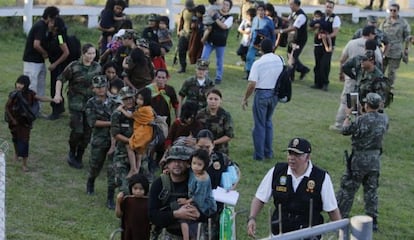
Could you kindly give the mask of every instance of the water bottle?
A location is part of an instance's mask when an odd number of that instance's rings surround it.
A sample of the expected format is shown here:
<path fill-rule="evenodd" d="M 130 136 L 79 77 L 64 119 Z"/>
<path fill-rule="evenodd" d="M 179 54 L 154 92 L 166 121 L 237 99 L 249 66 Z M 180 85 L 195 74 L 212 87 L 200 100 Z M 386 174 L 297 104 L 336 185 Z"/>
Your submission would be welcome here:
<path fill-rule="evenodd" d="M 220 240 L 230 240 L 234 239 L 232 238 L 233 230 L 232 231 L 233 224 L 232 213 L 231 209 L 227 206 L 224 206 L 224 208 L 220 216 Z"/>

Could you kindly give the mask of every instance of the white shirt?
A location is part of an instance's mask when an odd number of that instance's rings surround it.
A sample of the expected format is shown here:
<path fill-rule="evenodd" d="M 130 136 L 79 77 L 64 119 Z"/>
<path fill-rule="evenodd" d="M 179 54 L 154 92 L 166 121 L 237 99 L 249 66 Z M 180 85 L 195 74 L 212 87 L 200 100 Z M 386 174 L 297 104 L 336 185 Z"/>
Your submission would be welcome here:
<path fill-rule="evenodd" d="M 304 14 L 300 14 L 295 20 L 293 24 L 294 27 L 298 29 L 304 25 L 306 21 L 307 20 L 305 15 Z"/>
<path fill-rule="evenodd" d="M 248 80 L 256 82 L 256 88 L 263 89 L 274 89 L 276 83 L 279 76 L 283 69 L 284 62 L 281 57 L 273 53 L 267 53 L 253 63 L 249 76 Z"/>
<path fill-rule="evenodd" d="M 338 207 L 334 191 L 332 182 L 330 176 L 326 172 L 324 181 L 322 185 L 321 192 L 321 197 L 324 211 L 329 212 L 334 210 Z M 267 173 L 262 180 L 256 192 L 255 197 L 266 204 L 272 196 L 272 185 L 274 166 Z M 301 176 L 297 178 L 292 174 L 290 167 L 288 167 L 287 175 L 291 175 L 292 179 L 292 186 L 295 192 L 300 182 L 305 176 L 309 177 L 312 170 L 313 166 L 309 159 L 309 164 L 307 169 L 305 173 Z"/>

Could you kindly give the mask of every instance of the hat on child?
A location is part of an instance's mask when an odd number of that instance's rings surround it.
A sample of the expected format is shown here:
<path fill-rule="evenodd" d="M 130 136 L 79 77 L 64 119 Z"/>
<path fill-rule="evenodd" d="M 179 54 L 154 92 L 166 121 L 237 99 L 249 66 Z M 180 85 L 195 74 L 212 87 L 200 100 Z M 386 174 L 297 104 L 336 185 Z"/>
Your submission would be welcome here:
<path fill-rule="evenodd" d="M 168 153 L 166 159 L 167 163 L 171 160 L 177 160 L 188 161 L 193 153 L 194 149 L 190 147 L 186 146 L 178 145 L 180 146 L 172 146 L 168 151 Z"/>
<path fill-rule="evenodd" d="M 134 97 L 136 93 L 135 92 L 133 89 L 127 86 L 124 87 L 123 86 L 119 92 L 119 98 L 120 96 L 121 100 L 123 100 L 127 98 Z"/>
<path fill-rule="evenodd" d="M 364 103 L 368 103 L 369 105 L 370 106 L 374 108 L 378 108 L 381 102 L 383 102 L 383 100 L 381 96 L 379 94 L 371 92 L 372 93 L 368 93 L 364 99 L 362 100 Z"/>
<path fill-rule="evenodd" d="M 95 88 L 99 88 L 108 86 L 107 85 L 107 79 L 105 75 L 97 75 L 99 76 L 94 76 L 92 79 L 92 86 Z"/>
<path fill-rule="evenodd" d="M 311 144 L 306 139 L 300 138 L 293 138 L 289 143 L 287 150 L 288 151 L 292 151 L 298 153 L 298 154 L 311 153 Z"/>
<path fill-rule="evenodd" d="M 209 65 L 209 61 L 207 60 L 202 59 L 198 59 L 196 63 L 196 68 L 200 70 L 208 70 Z"/>

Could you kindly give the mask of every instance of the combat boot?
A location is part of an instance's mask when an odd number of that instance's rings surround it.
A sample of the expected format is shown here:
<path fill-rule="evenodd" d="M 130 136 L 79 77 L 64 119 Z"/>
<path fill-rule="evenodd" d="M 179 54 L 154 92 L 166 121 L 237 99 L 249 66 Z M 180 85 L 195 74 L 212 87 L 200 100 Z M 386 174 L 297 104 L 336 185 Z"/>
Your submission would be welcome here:
<path fill-rule="evenodd" d="M 69 151 L 67 162 L 68 162 L 69 166 L 74 168 L 79 169 L 79 165 L 77 161 L 76 162 L 75 152 L 71 151 Z"/>
<path fill-rule="evenodd" d="M 108 187 L 107 198 L 107 208 L 111 210 L 115 209 L 114 194 L 114 189 Z"/>
<path fill-rule="evenodd" d="M 79 169 L 83 168 L 83 164 L 82 161 L 83 155 L 85 150 L 82 148 L 78 147 L 77 151 L 76 152 L 75 161 L 77 162 L 78 166 Z"/>
<path fill-rule="evenodd" d="M 378 232 L 378 226 L 377 217 L 372 217 L 373 219 L 373 232 Z"/>
<path fill-rule="evenodd" d="M 92 178 L 88 178 L 86 186 L 86 193 L 89 195 L 93 195 L 94 193 L 94 179 Z"/>

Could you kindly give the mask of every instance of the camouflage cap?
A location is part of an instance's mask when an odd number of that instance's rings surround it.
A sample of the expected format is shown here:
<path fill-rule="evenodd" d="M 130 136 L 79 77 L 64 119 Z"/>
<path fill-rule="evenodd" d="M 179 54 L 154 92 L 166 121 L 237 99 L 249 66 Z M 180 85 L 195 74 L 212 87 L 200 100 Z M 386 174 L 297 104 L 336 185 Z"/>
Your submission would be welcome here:
<path fill-rule="evenodd" d="M 148 39 L 142 38 L 141 38 L 137 40 L 136 43 L 139 47 L 148 48 L 149 48 L 149 44 L 147 40 Z"/>
<path fill-rule="evenodd" d="M 125 30 L 125 32 L 122 37 L 125 38 L 130 39 L 134 39 L 135 41 L 138 37 L 138 35 L 136 31 L 132 29 L 129 29 Z"/>
<path fill-rule="evenodd" d="M 381 102 L 383 102 L 383 100 L 381 96 L 379 94 L 371 92 L 370 94 L 369 92 L 363 100 L 364 103 L 368 103 L 369 105 L 370 106 L 374 108 L 378 108 Z"/>
<path fill-rule="evenodd" d="M 373 23 L 377 23 L 378 17 L 377 16 L 369 15 L 367 17 L 367 22 Z"/>
<path fill-rule="evenodd" d="M 209 66 L 209 61 L 207 60 L 202 59 L 198 59 L 196 63 L 196 68 L 200 70 L 207 70 Z"/>
<path fill-rule="evenodd" d="M 149 15 L 148 21 L 153 21 L 158 22 L 159 20 L 159 16 L 157 14 L 153 13 Z"/>
<path fill-rule="evenodd" d="M 135 92 L 133 89 L 127 86 L 124 87 L 123 86 L 119 92 L 119 98 L 120 96 L 121 100 L 123 100 L 127 98 L 134 97 L 136 93 Z"/>
<path fill-rule="evenodd" d="M 188 161 L 193 153 L 193 148 L 187 146 L 183 146 L 181 145 L 179 146 L 172 146 L 168 151 L 168 153 L 166 159 L 167 163 L 171 160 L 177 160 Z"/>
<path fill-rule="evenodd" d="M 92 79 L 92 86 L 95 88 L 106 87 L 107 85 L 107 79 L 105 75 L 97 75 L 99 76 L 94 76 Z"/>
<path fill-rule="evenodd" d="M 375 60 L 375 52 L 372 50 L 366 50 L 365 54 L 362 56 L 361 60 L 364 61 L 371 60 Z"/>

